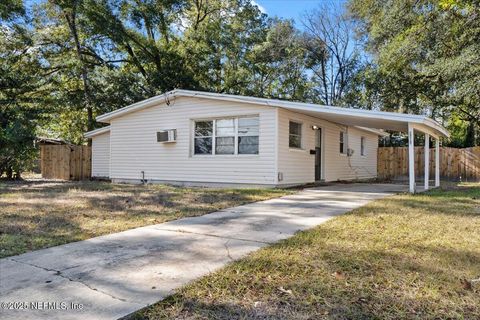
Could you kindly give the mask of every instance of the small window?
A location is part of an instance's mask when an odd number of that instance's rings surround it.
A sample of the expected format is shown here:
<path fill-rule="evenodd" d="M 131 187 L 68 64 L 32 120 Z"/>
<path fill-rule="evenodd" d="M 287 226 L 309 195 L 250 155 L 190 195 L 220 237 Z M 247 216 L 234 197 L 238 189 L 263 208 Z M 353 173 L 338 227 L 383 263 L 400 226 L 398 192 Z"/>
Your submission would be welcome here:
<path fill-rule="evenodd" d="M 212 147 L 213 125 L 213 121 L 196 121 L 195 124 L 194 150 L 194 153 L 199 155 L 206 154 L 212 154 Z"/>
<path fill-rule="evenodd" d="M 302 125 L 303 124 L 291 121 L 289 123 L 289 147 L 292 148 L 301 148 L 302 132 Z"/>
<path fill-rule="evenodd" d="M 365 144 L 366 140 L 365 137 L 361 137 L 361 156 L 365 156 L 366 155 L 365 152 Z"/>
<path fill-rule="evenodd" d="M 346 154 L 347 150 L 347 136 L 346 132 L 341 131 L 340 134 L 339 140 L 340 152 L 342 154 Z"/>
<path fill-rule="evenodd" d="M 255 117 L 247 117 L 238 119 L 238 154 L 259 154 L 259 117 L 257 116 Z"/>

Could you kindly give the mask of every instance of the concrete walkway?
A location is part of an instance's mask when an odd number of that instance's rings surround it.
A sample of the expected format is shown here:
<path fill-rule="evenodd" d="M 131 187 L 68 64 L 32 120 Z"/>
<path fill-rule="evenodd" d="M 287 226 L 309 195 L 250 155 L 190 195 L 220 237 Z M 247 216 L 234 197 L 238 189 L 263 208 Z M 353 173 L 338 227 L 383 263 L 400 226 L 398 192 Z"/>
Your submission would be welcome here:
<path fill-rule="evenodd" d="M 341 184 L 330 186 L 307 189 L 293 195 L 223 210 L 202 216 L 134 229 L 118 233 L 32 252 L 0 260 L 0 319 L 117 319 L 162 299 L 187 282 L 220 268 L 229 262 L 276 241 L 292 236 L 299 230 L 307 229 L 324 222 L 333 217 L 361 206 L 373 200 L 401 191 L 405 191 L 405 186 L 389 184 Z M 7 310 L 8 308 L 27 309 L 23 310 Z"/>

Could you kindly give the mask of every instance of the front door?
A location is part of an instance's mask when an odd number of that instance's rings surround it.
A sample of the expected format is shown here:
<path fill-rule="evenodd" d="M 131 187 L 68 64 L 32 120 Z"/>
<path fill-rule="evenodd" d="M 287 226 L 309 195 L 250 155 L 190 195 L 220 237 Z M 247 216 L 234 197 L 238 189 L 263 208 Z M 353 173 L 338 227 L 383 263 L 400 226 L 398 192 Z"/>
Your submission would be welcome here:
<path fill-rule="evenodd" d="M 315 181 L 319 181 L 322 177 L 321 172 L 321 161 L 322 155 L 321 155 L 322 135 L 322 130 L 323 129 L 319 128 L 315 131 Z"/>

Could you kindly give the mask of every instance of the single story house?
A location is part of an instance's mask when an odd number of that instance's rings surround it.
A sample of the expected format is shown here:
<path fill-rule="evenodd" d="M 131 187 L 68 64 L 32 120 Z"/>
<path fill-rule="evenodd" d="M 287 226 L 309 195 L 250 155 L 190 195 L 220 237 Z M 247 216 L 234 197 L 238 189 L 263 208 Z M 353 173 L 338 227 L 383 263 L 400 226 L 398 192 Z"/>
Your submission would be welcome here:
<path fill-rule="evenodd" d="M 278 100 L 177 89 L 99 116 L 96 121 L 110 124 L 109 126 L 86 133 L 85 136 L 92 139 L 92 177 L 108 177 L 114 182 L 138 183 L 143 182 L 194 185 L 211 185 L 288 186 L 323 181 L 352 180 L 373 178 L 377 177 L 377 159 L 378 137 L 385 134 L 381 129 L 385 129 L 411 132 L 413 137 L 413 130 L 421 131 L 436 139 L 448 135 L 447 131 L 435 121 L 424 116 L 344 108 Z"/>

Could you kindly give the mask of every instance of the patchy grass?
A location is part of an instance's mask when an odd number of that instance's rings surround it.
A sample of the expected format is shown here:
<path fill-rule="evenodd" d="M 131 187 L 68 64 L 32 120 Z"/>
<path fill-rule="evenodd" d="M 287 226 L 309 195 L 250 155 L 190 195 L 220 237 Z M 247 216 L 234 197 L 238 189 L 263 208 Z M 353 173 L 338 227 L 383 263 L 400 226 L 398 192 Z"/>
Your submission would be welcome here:
<path fill-rule="evenodd" d="M 46 182 L 42 181 L 8 182 L 0 182 L 0 257 L 4 257 L 44 248 L 147 225 L 160 223 L 184 217 L 198 216 L 221 209 L 289 194 L 294 191 L 274 189 L 231 189 L 189 188 L 160 185 L 136 185 L 114 184 L 103 182 Z"/>
<path fill-rule="evenodd" d="M 253 253 L 246 258 L 233 263 L 217 272 L 193 282 L 166 299 L 133 315 L 132 319 L 354 319 L 480 319 L 480 282 L 470 281 L 480 278 L 480 185 L 472 184 L 449 190 L 435 190 L 425 194 L 411 195 L 403 194 L 376 201 L 308 231 L 302 232 L 291 238 Z"/>

